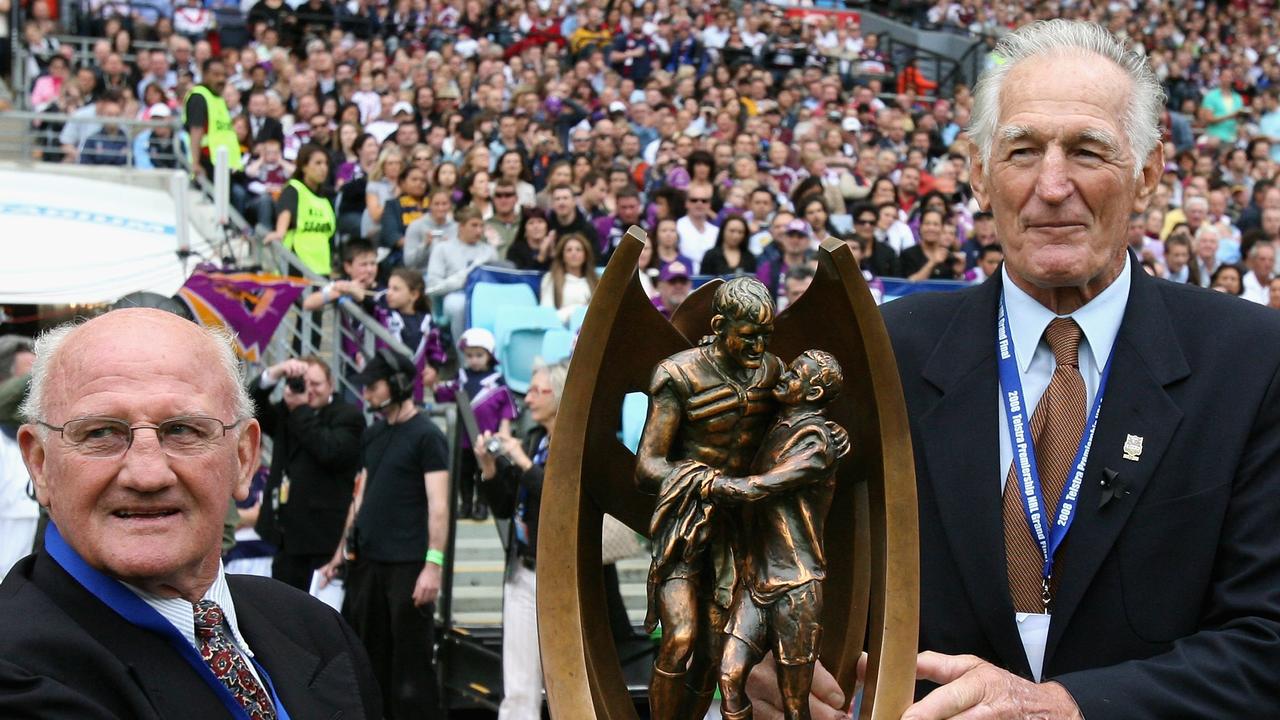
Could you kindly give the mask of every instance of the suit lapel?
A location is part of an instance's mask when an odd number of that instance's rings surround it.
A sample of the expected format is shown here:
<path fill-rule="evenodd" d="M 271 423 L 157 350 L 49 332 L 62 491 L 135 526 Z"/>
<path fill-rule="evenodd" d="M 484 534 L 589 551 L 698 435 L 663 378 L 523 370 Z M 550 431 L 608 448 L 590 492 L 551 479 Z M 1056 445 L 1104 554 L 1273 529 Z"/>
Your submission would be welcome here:
<path fill-rule="evenodd" d="M 1107 556 L 1139 498 L 1148 484 L 1184 414 L 1165 391 L 1165 386 L 1188 376 L 1191 372 L 1180 349 L 1156 280 L 1149 278 L 1135 262 L 1130 295 L 1115 347 L 1110 380 L 1105 391 L 1095 442 L 1088 463 L 1075 518 L 1063 547 L 1054 611 L 1046 647 L 1045 666 L 1048 670 L 1054 653 L 1092 579 Z M 1141 439 L 1139 461 L 1125 459 L 1125 445 L 1131 435 Z M 1122 487 L 1128 494 L 1116 495 L 1104 503 L 1104 482 L 1113 488 Z"/>
<path fill-rule="evenodd" d="M 941 397 L 918 418 L 930 478 L 944 531 L 973 607 L 985 633 L 1006 667 L 1029 677 L 1030 671 L 1014 620 L 1014 611 L 1008 590 L 999 475 L 998 421 L 998 387 L 994 343 L 994 327 L 1001 284 L 998 273 L 964 301 L 925 365 L 923 377 L 941 391 Z"/>
<path fill-rule="evenodd" d="M 262 613 L 251 589 L 247 584 L 235 583 L 232 588 L 236 602 L 237 621 L 244 636 L 254 653 L 255 660 L 267 670 L 275 690 L 292 718 L 328 718 L 332 716 L 334 705 L 327 700 L 326 688 L 314 687 L 321 672 L 320 658 L 311 651 L 300 646 L 280 629 L 276 623 Z M 353 680 L 350 690 L 356 691 Z M 354 678 L 354 668 L 349 676 Z"/>

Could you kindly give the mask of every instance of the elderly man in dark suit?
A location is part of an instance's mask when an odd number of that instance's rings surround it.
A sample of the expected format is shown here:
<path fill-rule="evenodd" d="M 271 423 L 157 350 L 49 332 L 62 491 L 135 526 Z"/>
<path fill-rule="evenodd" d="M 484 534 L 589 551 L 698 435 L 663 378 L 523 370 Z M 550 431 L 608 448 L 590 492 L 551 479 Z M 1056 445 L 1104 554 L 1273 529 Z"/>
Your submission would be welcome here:
<path fill-rule="evenodd" d="M 994 51 L 1004 60 L 978 83 L 970 135 L 973 190 L 983 209 L 992 211 L 1006 258 L 1002 270 L 980 286 L 953 293 L 917 294 L 884 307 L 911 420 L 920 507 L 921 613 L 918 701 L 903 719 L 951 718 L 1143 719 L 1280 717 L 1280 501 L 1280 316 L 1233 297 L 1150 278 L 1125 246 L 1128 217 L 1143 210 L 1163 171 L 1158 125 L 1164 93 L 1145 60 L 1098 25 L 1057 20 L 1020 28 Z"/>
<path fill-rule="evenodd" d="M 1006 260 L 1002 271 L 972 291 L 905 298 L 885 308 L 911 418 L 919 485 L 922 605 L 918 675 L 931 691 L 907 712 L 906 718 L 985 717 L 1106 718 L 1280 717 L 1280 544 L 1274 529 L 1280 525 L 1280 319 L 1238 299 L 1149 278 L 1125 246 L 1129 213 L 1142 212 L 1163 171 L 1158 126 L 1164 93 L 1145 60 L 1098 25 L 1053 21 L 1027 26 L 1007 37 L 995 51 L 1006 60 L 983 78 L 974 95 L 972 179 L 976 198 L 994 217 Z"/>
<path fill-rule="evenodd" d="M 222 521 L 232 497 L 245 498 L 258 461 L 260 434 L 229 343 L 187 321 L 157 309 L 117 310 L 81 325 L 60 327 L 40 339 L 19 443 L 39 500 L 51 517 L 42 550 L 18 563 L 0 588 L 0 717 L 150 718 L 381 718 L 379 694 L 360 643 L 336 613 L 302 593 L 270 579 L 225 575 L 219 558 Z"/>

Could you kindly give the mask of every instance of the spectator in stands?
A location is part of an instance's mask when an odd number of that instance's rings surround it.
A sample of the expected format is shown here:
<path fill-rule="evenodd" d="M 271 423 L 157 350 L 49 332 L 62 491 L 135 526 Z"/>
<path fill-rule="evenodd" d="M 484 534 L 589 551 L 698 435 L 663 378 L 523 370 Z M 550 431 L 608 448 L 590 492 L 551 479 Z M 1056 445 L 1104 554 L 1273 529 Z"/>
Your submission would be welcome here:
<path fill-rule="evenodd" d="M 155 168 L 166 168 L 170 169 L 178 167 L 178 150 L 173 133 L 173 129 L 169 124 L 145 129 L 136 136 L 133 143 L 133 160 L 136 167 L 144 169 Z M 149 120 L 164 122 L 168 122 L 173 115 L 167 104 L 155 104 L 148 110 Z"/>
<path fill-rule="evenodd" d="M 942 233 L 945 217 L 943 212 L 931 208 L 924 211 L 920 217 L 920 231 L 919 244 L 906 249 L 900 257 L 901 272 L 907 279 L 915 281 L 933 279 L 951 280 L 960 278 L 964 270 L 964 254 L 954 249 L 950 242 L 955 238 L 944 238 Z"/>
<path fill-rule="evenodd" d="M 376 317 L 394 338 L 400 341 L 412 354 L 410 358 L 417 369 L 414 381 L 414 400 L 422 403 L 426 388 L 434 384 L 439 369 L 448 360 L 439 332 L 434 323 L 422 273 L 406 267 L 399 267 L 392 270 L 385 290 L 376 294 Z"/>
<path fill-rule="evenodd" d="M 457 214 L 452 211 L 452 192 L 447 188 L 437 188 L 431 192 L 427 213 L 410 223 L 405 232 L 405 251 L 404 262 L 406 266 L 425 272 L 432 249 L 442 243 L 456 239 L 460 223 L 455 219 Z"/>
<path fill-rule="evenodd" d="M 128 164 L 130 150 L 130 139 L 120 125 L 112 121 L 120 118 L 122 114 L 122 105 L 118 95 L 113 91 L 109 91 L 97 102 L 96 115 L 102 123 L 99 130 L 86 138 L 78 153 L 79 163 L 87 165 L 110 165 L 119 166 Z"/>
<path fill-rule="evenodd" d="M 1201 228 L 1199 232 L 1195 233 L 1195 264 L 1197 268 L 1197 273 L 1202 287 L 1210 287 L 1210 279 L 1215 273 L 1220 264 L 1217 255 L 1219 245 L 1217 228 L 1210 226 L 1206 226 Z"/>
<path fill-rule="evenodd" d="M 597 246 L 598 242 L 596 231 L 577 204 L 574 196 L 574 192 L 571 186 L 565 184 L 551 187 L 551 211 L 548 217 L 549 230 L 558 238 L 570 233 L 577 233 L 588 239 L 593 246 Z"/>
<path fill-rule="evenodd" d="M 409 166 L 400 175 L 398 186 L 398 196 L 388 202 L 388 206 L 382 214 L 382 227 L 378 243 L 390 253 L 384 261 L 384 267 L 393 267 L 400 264 L 410 265 L 404 258 L 407 228 L 426 213 L 428 184 L 426 171 L 419 167 Z"/>
<path fill-rule="evenodd" d="M 40 514 L 38 504 L 28 494 L 29 473 L 23 462 L 16 436 L 18 424 L 6 417 L 0 424 L 0 579 L 4 578 L 14 563 L 32 552 Z M 30 338 L 19 335 L 0 335 L 0 386 L 17 391 L 15 395 L 23 397 L 26 393 L 27 377 L 35 360 L 34 345 Z M 6 407 L 3 415 L 10 415 Z"/>
<path fill-rule="evenodd" d="M 466 312 L 466 297 L 465 288 L 467 277 L 472 269 L 498 259 L 494 247 L 483 241 L 484 225 L 478 211 L 473 208 L 465 207 L 456 212 L 457 234 L 455 238 L 442 241 L 432 247 L 427 265 L 426 276 L 427 291 L 435 301 L 440 301 L 444 316 L 449 320 L 452 338 L 461 338 L 465 328 Z"/>
<path fill-rule="evenodd" d="M 516 236 L 521 220 L 518 202 L 518 192 L 515 184 L 510 181 L 500 179 L 494 183 L 491 196 L 493 213 L 486 221 L 486 241 L 495 247 L 499 258 L 505 258 Z"/>
<path fill-rule="evenodd" d="M 696 273 L 702 258 L 710 248 L 714 245 L 720 229 L 711 222 L 713 189 L 710 184 L 689 185 L 687 197 L 687 214 L 679 218 L 676 224 L 680 253 L 691 260 L 693 269 Z"/>
<path fill-rule="evenodd" d="M 274 202 L 296 170 L 296 166 L 283 158 L 280 140 L 273 137 L 267 137 L 256 146 L 257 156 L 246 165 L 244 175 L 245 184 L 242 191 L 238 193 L 239 185 L 233 186 L 233 199 L 242 212 L 248 211 L 248 217 L 255 221 L 260 233 L 266 235 L 274 230 Z"/>
<path fill-rule="evenodd" d="M 587 305 L 595 289 L 599 278 L 590 244 L 582 235 L 570 233 L 558 239 L 551 256 L 550 269 L 541 280 L 540 301 L 541 306 L 555 308 L 561 321 L 567 325 L 574 311 Z"/>
<path fill-rule="evenodd" d="M 755 274 L 757 266 L 756 258 L 747 247 L 748 225 L 741 215 L 731 215 L 725 219 L 721 225 L 715 244 L 703 257 L 700 270 L 701 274 L 722 276 L 740 274 Z"/>
<path fill-rule="evenodd" d="M 519 209 L 536 207 L 536 192 L 531 181 L 532 176 L 529 170 L 524 156 L 519 151 L 511 150 L 501 154 L 496 165 L 497 179 L 513 183 L 516 189 Z"/>
<path fill-rule="evenodd" d="M 898 266 L 898 256 L 890 246 L 876 237 L 877 211 L 870 203 L 862 203 L 854 206 L 852 213 L 854 224 L 854 240 L 859 246 L 860 263 L 863 270 L 870 271 L 875 277 L 898 277 L 900 273 Z"/>
<path fill-rule="evenodd" d="M 687 266 L 678 261 L 664 265 L 658 273 L 657 294 L 652 300 L 654 305 L 664 317 L 670 320 L 677 309 L 688 296 L 692 288 L 691 276 Z"/>
<path fill-rule="evenodd" d="M 545 466 L 568 371 L 567 362 L 541 367 L 534 371 L 525 400 L 532 420 L 537 424 L 523 443 L 508 433 L 484 431 L 475 443 L 475 456 L 482 478 L 480 487 L 498 518 L 509 519 L 508 555 L 503 590 L 503 698 L 499 713 L 504 720 L 538 720 L 541 716 L 543 682 L 540 662 L 536 605 L 536 552 L 538 545 L 538 521 Z M 496 455 L 488 452 L 488 442 L 499 440 L 501 451 Z"/>
<path fill-rule="evenodd" d="M 524 212 L 514 240 L 505 257 L 516 269 L 545 271 L 549 266 L 551 252 L 554 248 L 554 236 L 550 233 L 547 217 L 535 209 Z"/>
<path fill-rule="evenodd" d="M 74 163 L 78 161 L 82 147 L 88 138 L 102 130 L 102 123 L 97 120 L 100 115 L 100 103 L 110 111 L 113 107 L 118 117 L 123 104 L 123 99 L 117 92 L 104 91 L 94 95 L 94 100 L 74 110 L 59 134 L 61 162 Z"/>
<path fill-rule="evenodd" d="M 641 222 L 643 206 L 639 192 L 631 185 L 618 190 L 615 196 L 615 213 L 597 221 L 595 225 L 600 242 L 600 250 L 602 262 L 606 263 L 629 228 Z"/>
<path fill-rule="evenodd" d="M 810 286 L 815 275 L 815 270 L 807 265 L 801 265 L 788 270 L 783 281 L 784 290 L 783 297 L 779 300 L 778 309 L 780 311 L 788 307 L 798 300 Z"/>
<path fill-rule="evenodd" d="M 1253 244 L 1247 255 L 1247 265 L 1249 269 L 1241 279 L 1243 297 L 1253 302 L 1268 305 L 1270 282 L 1274 274 L 1275 258 L 1275 252 L 1274 245 L 1269 241 L 1261 241 Z"/>
<path fill-rule="evenodd" d="M 320 145 L 308 144 L 302 147 L 298 155 L 298 163 L 292 176 L 280 193 L 277 209 L 274 231 L 264 238 L 265 242 L 283 241 L 284 247 L 294 252 L 309 270 L 326 278 L 332 271 L 331 247 L 337 224 L 329 188 L 325 184 L 329 174 L 329 154 Z"/>
<path fill-rule="evenodd" d="M 964 274 L 964 278 L 974 284 L 980 284 L 997 272 L 1004 259 L 1003 249 L 999 243 L 993 243 L 982 247 L 976 264 Z"/>
<path fill-rule="evenodd" d="M 1165 243 L 1164 266 L 1164 278 L 1174 282 L 1196 285 L 1200 284 L 1197 264 L 1192 262 L 1192 249 L 1190 237 L 1185 231 L 1172 234 Z"/>
<path fill-rule="evenodd" d="M 785 226 L 782 238 L 776 251 L 768 253 L 759 262 L 756 275 L 775 298 L 782 298 L 785 291 L 783 280 L 789 270 L 809 264 L 813 257 L 813 237 L 808 224 L 803 220 L 797 218 L 789 221 Z"/>

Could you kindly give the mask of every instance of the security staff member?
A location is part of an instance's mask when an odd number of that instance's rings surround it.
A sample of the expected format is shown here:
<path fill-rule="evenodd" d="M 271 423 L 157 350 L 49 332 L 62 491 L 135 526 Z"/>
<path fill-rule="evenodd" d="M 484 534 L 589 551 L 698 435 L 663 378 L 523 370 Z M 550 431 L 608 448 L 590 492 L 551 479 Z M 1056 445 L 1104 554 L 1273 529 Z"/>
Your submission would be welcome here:
<path fill-rule="evenodd" d="M 236 171 L 243 169 L 243 163 L 239 142 L 234 132 L 229 111 L 224 100 L 220 96 L 225 85 L 227 73 L 224 64 L 218 58 L 208 58 L 202 66 L 202 84 L 193 87 L 184 101 L 183 122 L 189 134 L 192 151 L 191 166 L 194 174 L 212 177 L 213 160 L 218 148 L 227 148 L 229 170 Z"/>
<path fill-rule="evenodd" d="M 336 216 L 325 185 L 329 170 L 329 158 L 324 148 L 315 144 L 306 144 L 299 151 L 295 172 L 278 199 L 275 230 L 264 238 L 269 242 L 283 240 L 285 247 L 297 254 L 307 268 L 321 275 L 328 276 L 331 270 L 331 241 L 336 230 Z"/>

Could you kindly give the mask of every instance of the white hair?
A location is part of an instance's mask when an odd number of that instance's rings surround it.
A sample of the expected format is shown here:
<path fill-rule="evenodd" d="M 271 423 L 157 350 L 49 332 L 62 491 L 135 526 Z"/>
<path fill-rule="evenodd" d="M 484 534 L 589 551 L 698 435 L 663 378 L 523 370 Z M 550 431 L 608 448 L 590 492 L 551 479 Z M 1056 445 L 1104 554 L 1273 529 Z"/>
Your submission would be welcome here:
<path fill-rule="evenodd" d="M 46 388 L 54 361 L 69 335 L 83 324 L 83 319 L 62 324 L 40 335 L 35 344 L 36 359 L 31 369 L 28 392 L 19 409 L 20 416 L 27 422 L 35 422 L 44 418 Z M 224 328 L 199 325 L 200 329 L 212 340 L 216 348 L 217 365 L 233 388 L 235 420 L 255 417 L 254 405 L 243 380 L 240 361 L 236 353 L 233 333 Z"/>
<path fill-rule="evenodd" d="M 1003 37 L 993 51 L 998 63 L 984 72 L 973 90 L 974 103 L 968 134 L 979 150 L 985 170 L 989 165 L 998 127 L 1001 93 L 1005 79 L 1014 67 L 1026 60 L 1053 55 L 1080 55 L 1091 53 L 1110 60 L 1127 75 L 1131 82 L 1127 106 L 1119 121 L 1125 130 L 1134 161 L 1133 177 L 1140 176 L 1145 162 L 1160 140 L 1159 122 L 1165 99 L 1163 88 L 1144 56 L 1100 25 L 1088 22 L 1055 19 L 1028 24 Z"/>
<path fill-rule="evenodd" d="M 1203 195 L 1195 195 L 1186 199 L 1184 205 L 1184 209 L 1190 209 L 1193 205 L 1201 208 L 1207 211 L 1209 208 L 1209 202 Z"/>

